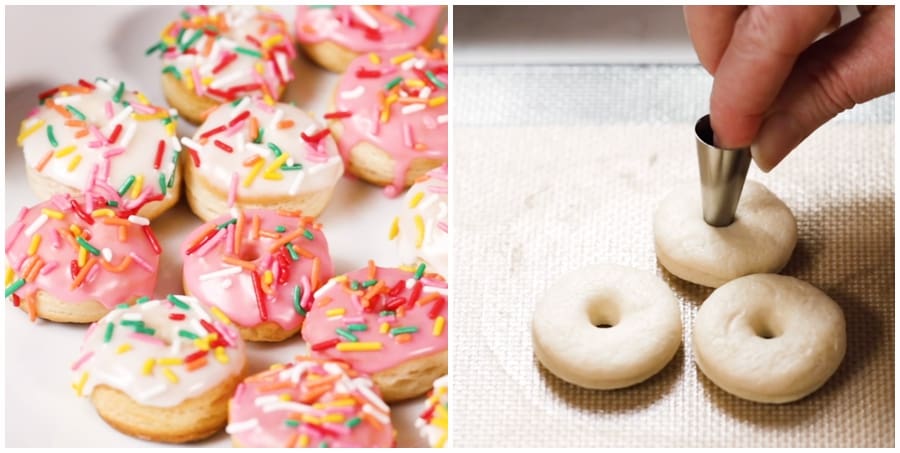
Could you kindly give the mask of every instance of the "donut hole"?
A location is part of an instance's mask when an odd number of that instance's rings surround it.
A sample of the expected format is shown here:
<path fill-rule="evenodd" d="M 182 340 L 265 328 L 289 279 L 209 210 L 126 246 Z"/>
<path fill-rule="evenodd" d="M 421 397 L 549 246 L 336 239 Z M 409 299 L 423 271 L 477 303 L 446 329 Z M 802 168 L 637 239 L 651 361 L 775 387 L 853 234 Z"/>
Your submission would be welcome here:
<path fill-rule="evenodd" d="M 258 260 L 261 256 L 259 248 L 256 244 L 248 243 L 243 243 L 240 251 L 238 257 L 242 260 L 246 261 L 251 262 Z"/>
<path fill-rule="evenodd" d="M 617 304 L 608 299 L 603 298 L 591 299 L 588 308 L 588 317 L 591 324 L 596 328 L 605 329 L 611 328 L 617 325 L 621 319 L 621 313 Z"/>
<path fill-rule="evenodd" d="M 783 333 L 780 327 L 770 319 L 760 316 L 756 316 L 751 322 L 751 329 L 756 336 L 763 339 L 773 339 L 778 337 Z"/>

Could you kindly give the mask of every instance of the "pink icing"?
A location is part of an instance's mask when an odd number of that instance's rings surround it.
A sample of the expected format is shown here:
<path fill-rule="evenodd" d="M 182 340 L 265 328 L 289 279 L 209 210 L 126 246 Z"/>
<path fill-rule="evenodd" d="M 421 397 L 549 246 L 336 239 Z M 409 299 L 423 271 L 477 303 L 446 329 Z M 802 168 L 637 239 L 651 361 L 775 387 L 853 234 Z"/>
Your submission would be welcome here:
<path fill-rule="evenodd" d="M 205 304 L 218 306 L 234 323 L 244 327 L 253 327 L 265 321 L 273 321 L 286 330 L 296 329 L 303 323 L 305 309 L 311 308 L 313 285 L 322 286 L 334 273 L 325 235 L 311 218 L 282 215 L 275 211 L 259 209 L 249 209 L 236 214 L 243 216 L 240 249 L 237 254 L 233 252 L 238 228 L 237 222 L 221 229 L 208 241 L 190 254 L 186 252 L 203 237 L 211 225 L 219 225 L 237 218 L 228 213 L 208 222 L 187 236 L 181 248 L 185 286 L 188 292 Z M 240 272 L 216 276 L 209 274 L 236 267 L 223 261 L 224 256 L 238 257 L 254 264 L 256 272 L 262 284 L 266 271 L 272 271 L 273 279 L 271 294 L 263 293 L 266 320 L 257 304 L 251 270 L 239 268 Z M 287 246 L 281 246 L 273 253 L 269 249 L 282 237 L 298 231 L 310 233 L 311 240 L 302 234 L 290 242 L 299 255 L 309 255 L 318 259 L 318 276 L 313 275 L 314 259 L 298 256 L 297 262 L 292 259 Z M 258 217 L 260 235 L 253 239 L 253 217 Z M 294 303 L 295 288 L 301 287 L 300 310 Z M 282 234 L 276 231 L 278 225 L 286 228 Z"/>
<path fill-rule="evenodd" d="M 295 26 L 297 38 L 300 43 L 315 43 L 330 40 L 345 48 L 358 53 L 375 51 L 400 50 L 410 50 L 423 43 L 434 29 L 442 10 L 441 6 L 384 5 L 367 7 L 357 6 L 312 7 L 298 5 Z M 399 19 L 398 13 L 411 19 L 413 27 Z"/>
<path fill-rule="evenodd" d="M 141 226 L 127 220 L 129 212 L 113 211 L 120 215 L 116 220 L 126 222 L 126 241 L 119 241 L 119 225 L 104 223 L 105 216 L 97 213 L 92 226 L 77 215 L 69 203 L 73 200 L 85 211 L 84 196 L 57 195 L 49 200 L 27 209 L 21 219 L 12 224 L 7 230 L 7 258 L 16 274 L 15 279 L 24 278 L 23 273 L 35 258 L 27 256 L 34 236 L 41 235 L 41 241 L 34 256 L 39 257 L 45 264 L 34 280 L 25 284 L 14 293 L 18 297 L 28 298 L 39 289 L 64 302 L 73 303 L 96 301 L 108 308 L 141 296 L 152 294 L 156 283 L 159 257 Z M 120 273 L 109 270 L 100 262 L 105 260 L 102 253 L 97 256 L 87 255 L 97 260 L 80 286 L 72 288 L 71 262 L 78 260 L 78 248 L 61 236 L 60 231 L 70 232 L 70 225 L 76 225 L 86 232 L 87 242 L 99 250 L 109 249 L 111 260 L 107 265 L 114 267 L 119 265 L 129 256 L 130 263 Z M 48 216 L 43 224 L 32 231 L 32 225 L 40 224 L 43 208 L 63 213 L 63 219 L 56 219 Z M 109 208 L 95 200 L 95 208 Z M 138 257 L 144 265 L 136 263 Z"/>
<path fill-rule="evenodd" d="M 374 63 L 368 54 L 355 59 L 340 79 L 334 102 L 336 112 L 351 112 L 353 115 L 338 119 L 343 127 L 338 146 L 345 163 L 349 163 L 349 153 L 354 146 L 363 141 L 371 143 L 389 154 L 394 161 L 394 180 L 386 192 L 392 196 L 398 195 L 405 186 L 406 175 L 413 159 L 426 158 L 446 161 L 448 134 L 447 124 L 448 66 L 445 59 L 421 51 L 378 54 L 379 63 Z M 388 114 L 386 118 L 382 112 L 387 99 L 398 99 L 387 107 Z M 437 79 L 437 84 L 430 79 L 429 73 Z"/>
<path fill-rule="evenodd" d="M 226 430 L 242 447 L 392 447 L 394 442 L 388 407 L 380 398 L 377 390 L 369 379 L 341 363 L 317 360 L 306 357 L 297 357 L 297 362 L 283 365 L 250 377 L 240 384 L 229 404 L 229 424 Z M 332 376 L 338 378 L 335 384 L 328 384 L 325 393 L 309 388 L 317 381 Z M 289 395 L 289 400 L 278 400 L 281 395 Z"/>
<path fill-rule="evenodd" d="M 371 374 L 391 368 L 413 359 L 427 356 L 447 350 L 447 322 L 446 283 L 432 274 L 427 274 L 418 281 L 423 288 L 416 300 L 410 301 L 416 282 L 413 273 L 399 269 L 377 267 L 374 278 L 370 278 L 369 270 L 365 268 L 346 274 L 344 282 L 340 277 L 333 279 L 315 294 L 316 299 L 304 325 L 302 335 L 314 357 L 319 357 L 344 360 L 355 369 Z M 379 351 L 339 351 L 336 345 L 318 349 L 320 344 L 330 341 L 353 342 L 337 332 L 339 328 L 352 334 L 362 343 L 376 342 L 382 344 Z M 366 295 L 374 286 L 352 290 L 352 282 L 364 283 L 373 280 L 383 281 L 383 289 L 367 300 Z M 414 326 L 418 331 L 410 334 L 409 340 L 401 344 L 391 330 Z M 444 325 L 437 336 L 432 333 L 438 317 L 444 318 Z M 422 305 L 416 302 L 436 291 L 440 296 Z M 366 330 L 354 330 L 350 324 L 365 324 Z M 387 333 L 381 333 L 382 323 L 387 323 L 390 329 Z M 344 310 L 343 316 L 335 315 L 333 310 Z M 397 287 L 398 282 L 405 282 L 397 288 L 391 295 L 391 289 Z M 399 302 L 398 308 L 390 310 Z"/>

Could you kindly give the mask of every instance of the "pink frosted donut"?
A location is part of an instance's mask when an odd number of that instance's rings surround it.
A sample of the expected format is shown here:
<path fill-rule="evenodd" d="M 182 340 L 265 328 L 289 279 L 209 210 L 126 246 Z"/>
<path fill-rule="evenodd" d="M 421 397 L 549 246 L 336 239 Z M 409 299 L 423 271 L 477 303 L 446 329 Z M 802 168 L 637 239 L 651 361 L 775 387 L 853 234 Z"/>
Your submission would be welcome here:
<path fill-rule="evenodd" d="M 386 401 L 391 402 L 422 395 L 430 389 L 434 380 L 447 373 L 447 284 L 438 274 L 424 274 L 425 264 L 413 270 L 377 267 L 371 261 L 368 267 L 333 278 L 316 292 L 312 308 L 301 332 L 312 356 L 346 361 L 355 369 L 371 375 Z"/>
<path fill-rule="evenodd" d="M 427 46 L 437 31 L 437 23 L 441 15 L 443 6 L 369 5 L 337 5 L 333 6 L 298 6 L 295 24 L 297 41 L 311 58 L 325 68 L 338 73 L 343 72 L 351 61 L 361 54 L 369 52 L 400 51 L 411 50 L 421 46 Z"/>
<path fill-rule="evenodd" d="M 385 186 L 388 196 L 396 196 L 423 174 L 447 161 L 448 122 L 448 66 L 440 49 L 430 53 L 417 50 L 379 54 L 373 53 L 356 59 L 340 79 L 333 102 L 334 111 L 325 115 L 326 119 L 332 119 L 331 128 L 348 171 L 369 182 Z"/>
<path fill-rule="evenodd" d="M 58 194 L 32 208 L 23 208 L 6 233 L 6 253 L 8 264 L 5 296 L 28 312 L 33 321 L 36 317 L 59 322 L 88 323 L 99 319 L 117 305 L 133 303 L 139 297 L 152 294 L 156 283 L 161 249 L 146 219 L 108 205 L 104 199 L 94 196 Z"/>
<path fill-rule="evenodd" d="M 379 397 L 378 390 L 368 377 L 352 369 L 346 363 L 298 356 L 295 362 L 273 366 L 268 370 L 245 379 L 238 387 L 229 405 L 229 422 L 225 432 L 230 433 L 234 446 L 241 447 L 394 447 L 394 431 L 391 424 L 390 409 Z"/>
<path fill-rule="evenodd" d="M 225 313 L 239 328 L 242 338 L 253 341 L 282 341 L 298 332 L 311 305 L 313 293 L 334 274 L 326 238 L 319 225 L 312 218 L 289 212 L 255 209 L 242 211 L 235 208 L 232 214 L 226 214 L 206 223 L 188 235 L 181 248 L 183 260 L 183 282 L 186 293 L 198 298 L 201 302 Z"/>

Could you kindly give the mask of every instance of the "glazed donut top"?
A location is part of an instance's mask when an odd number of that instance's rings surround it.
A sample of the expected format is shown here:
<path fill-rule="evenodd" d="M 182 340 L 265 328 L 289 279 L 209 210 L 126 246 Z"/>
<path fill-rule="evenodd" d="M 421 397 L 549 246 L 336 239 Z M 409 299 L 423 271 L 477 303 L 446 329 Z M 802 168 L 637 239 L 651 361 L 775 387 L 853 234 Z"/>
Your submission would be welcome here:
<path fill-rule="evenodd" d="M 229 405 L 229 423 L 225 431 L 232 435 L 236 444 L 245 447 L 393 447 L 393 437 L 389 408 L 381 399 L 371 380 L 342 362 L 321 360 L 298 356 L 296 362 L 273 366 L 269 370 L 248 378 L 239 385 Z"/>
<path fill-rule="evenodd" d="M 378 267 L 370 261 L 369 267 L 333 278 L 316 292 L 312 309 L 308 315 L 301 333 L 312 356 L 343 360 L 359 371 L 372 374 L 389 369 L 411 360 L 447 350 L 447 284 L 438 274 L 424 274 L 424 263 L 414 270 Z"/>
<path fill-rule="evenodd" d="M 173 196 L 168 193 L 172 187 L 181 147 L 175 136 L 177 119 L 167 109 L 154 105 L 140 92 L 127 89 L 123 81 L 99 78 L 93 84 L 81 79 L 75 84 L 62 85 L 39 94 L 40 106 L 34 109 L 22 123 L 17 142 L 23 147 L 26 165 L 42 175 L 80 192 L 95 191 L 129 209 L 147 202 Z"/>
<path fill-rule="evenodd" d="M 413 263 L 418 259 L 424 261 L 432 271 L 445 276 L 448 269 L 449 237 L 448 232 L 448 179 L 447 165 L 445 164 L 428 172 L 419 182 L 415 183 L 405 195 L 404 204 L 406 208 L 401 215 L 394 218 L 388 238 L 397 242 L 402 262 Z"/>
<path fill-rule="evenodd" d="M 72 384 L 78 396 L 89 395 L 97 385 L 106 385 L 123 392 L 140 405 L 162 407 L 174 407 L 189 398 L 196 397 L 221 384 L 224 379 L 242 373 L 245 363 L 245 347 L 236 330 L 226 325 L 224 317 L 211 315 L 193 297 L 170 295 L 166 299 L 156 300 L 141 299 L 133 306 L 121 305 L 90 327 L 86 334 L 79 357 L 72 366 L 76 381 Z"/>
<path fill-rule="evenodd" d="M 240 100 L 222 105 L 210 114 L 191 140 L 185 137 L 182 141 L 189 153 L 192 163 L 203 175 L 213 187 L 227 188 L 229 207 L 238 201 L 265 198 L 280 198 L 317 191 L 333 187 L 343 173 L 343 165 L 328 129 L 299 109 L 288 104 L 278 103 L 272 107 L 259 100 L 246 97 Z"/>
<path fill-rule="evenodd" d="M 451 446 L 448 441 L 448 425 L 449 421 L 448 404 L 448 376 L 446 375 L 434 381 L 433 388 L 425 402 L 425 409 L 416 420 L 415 424 L 426 439 L 432 448 L 450 448 Z"/>
<path fill-rule="evenodd" d="M 267 8 L 251 6 L 188 6 L 183 11 L 180 18 L 170 23 L 161 33 L 161 40 L 146 51 L 147 55 L 160 51 L 164 67 L 162 71 L 176 77 L 198 96 L 204 96 L 221 102 L 234 100 L 248 94 L 260 97 L 270 104 L 275 102 L 285 86 L 294 76 L 290 64 L 296 55 L 286 24 L 279 14 Z"/>
<path fill-rule="evenodd" d="M 343 47 L 356 53 L 377 51 L 409 50 L 425 43 L 434 29 L 442 11 L 442 6 L 411 6 L 403 5 L 337 6 L 298 6 L 295 27 L 298 41 L 306 45 L 330 40 Z"/>
<path fill-rule="evenodd" d="M 146 294 L 151 294 L 155 286 L 161 249 L 146 219 L 109 206 L 102 199 L 84 195 L 72 197 L 67 194 L 56 194 L 49 200 L 29 208 L 23 208 L 6 233 L 5 251 L 10 265 L 6 277 L 6 297 L 12 296 L 17 306 L 19 297 L 30 298 L 39 289 L 62 301 L 73 303 L 96 301 L 108 308 Z"/>
<path fill-rule="evenodd" d="M 389 154 L 395 162 L 394 182 L 384 189 L 389 196 L 398 196 L 405 186 L 406 173 L 413 159 L 423 158 L 447 161 L 448 122 L 448 66 L 440 51 L 429 53 L 418 50 L 381 54 L 370 53 L 354 60 L 340 79 L 334 101 L 335 111 L 325 117 L 339 121 L 342 127 L 338 144 L 343 158 L 348 163 L 351 149 L 361 142 L 369 142 Z"/>
<path fill-rule="evenodd" d="M 311 217 L 302 217 L 297 213 L 257 209 L 242 211 L 236 209 L 234 215 L 227 214 L 205 224 L 190 234 L 181 247 L 184 264 L 184 284 L 188 292 L 206 304 L 214 305 L 240 326 L 255 326 L 266 321 L 273 321 L 286 330 L 293 330 L 299 327 L 311 306 L 313 292 L 333 275 L 333 268 L 325 235 Z"/>

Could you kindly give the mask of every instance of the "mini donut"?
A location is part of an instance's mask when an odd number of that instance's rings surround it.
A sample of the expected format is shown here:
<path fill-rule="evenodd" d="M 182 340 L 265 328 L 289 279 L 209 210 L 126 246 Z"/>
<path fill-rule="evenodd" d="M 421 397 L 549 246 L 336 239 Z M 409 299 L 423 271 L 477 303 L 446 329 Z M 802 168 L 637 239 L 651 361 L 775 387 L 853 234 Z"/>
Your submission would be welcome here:
<path fill-rule="evenodd" d="M 447 164 L 430 171 L 409 189 L 404 198 L 404 209 L 400 216 L 394 218 L 388 238 L 397 244 L 401 261 L 406 264 L 416 264 L 423 261 L 431 271 L 447 276 L 449 244 L 448 223 L 448 181 Z"/>
<path fill-rule="evenodd" d="M 78 396 L 89 396 L 100 417 L 114 428 L 130 436 L 161 442 L 181 443 L 207 438 L 225 426 L 227 419 L 227 403 L 242 377 L 246 363 L 245 346 L 235 330 L 227 324 L 227 318 L 209 313 L 194 298 L 169 294 L 165 300 L 150 300 L 145 297 L 132 306 L 123 305 L 110 312 L 88 330 L 78 358 L 72 366 L 75 380 L 73 387 Z"/>
<path fill-rule="evenodd" d="M 189 156 L 185 163 L 187 198 L 194 213 L 206 221 L 225 213 L 233 206 L 248 208 L 265 208 L 302 211 L 305 215 L 318 216 L 329 202 L 334 188 L 343 173 L 343 165 L 335 143 L 327 129 L 298 108 L 281 103 L 270 106 L 259 100 L 246 97 L 235 103 L 227 103 L 215 109 L 195 133 L 193 140 L 185 137 L 181 140 Z"/>
<path fill-rule="evenodd" d="M 428 45 L 438 30 L 437 23 L 443 10 L 443 6 L 369 5 L 337 5 L 333 6 L 297 6 L 295 26 L 297 41 L 309 57 L 320 66 L 332 72 L 343 73 L 353 60 L 362 54 L 370 52 L 405 51 Z"/>
<path fill-rule="evenodd" d="M 440 49 L 429 53 L 418 50 L 390 53 L 372 53 L 355 59 L 340 79 L 333 101 L 334 111 L 326 115 L 349 173 L 371 183 L 384 186 L 387 196 L 397 196 L 427 171 L 447 162 L 448 118 L 448 65 Z"/>
<path fill-rule="evenodd" d="M 181 248 L 183 260 L 183 283 L 186 294 L 196 297 L 214 311 L 220 310 L 235 323 L 243 339 L 251 341 L 281 341 L 299 332 L 308 309 L 312 306 L 312 294 L 334 274 L 327 241 L 319 225 L 311 218 L 290 212 L 263 210 L 236 210 L 235 215 L 227 214 L 203 225 L 188 235 Z"/>
<path fill-rule="evenodd" d="M 85 192 L 95 192 L 127 209 L 140 208 L 138 215 L 154 219 L 179 201 L 181 175 L 178 166 L 181 147 L 175 135 L 177 120 L 167 109 L 154 105 L 140 92 L 127 89 L 125 83 L 112 79 L 97 78 L 94 83 L 81 79 L 75 84 L 65 84 L 38 94 L 40 105 L 32 111 L 22 123 L 17 142 L 23 149 L 28 182 L 35 194 L 43 201 L 58 193 L 79 194 Z"/>
<path fill-rule="evenodd" d="M 161 40 L 147 50 L 147 56 L 159 51 L 162 62 L 162 83 L 164 94 L 169 104 L 178 110 L 179 114 L 193 124 L 200 124 L 206 111 L 223 103 L 234 101 L 246 95 L 261 98 L 271 106 L 281 96 L 288 82 L 295 78 L 290 66 L 296 55 L 286 23 L 279 14 L 268 8 L 252 6 L 189 6 L 184 8 L 180 18 L 168 24 L 161 34 Z"/>
<path fill-rule="evenodd" d="M 425 410 L 418 417 L 415 422 L 416 427 L 420 429 L 420 434 L 427 440 L 430 447 L 435 448 L 452 448 L 448 439 L 449 416 L 448 401 L 448 376 L 444 375 L 433 383 L 433 388 L 425 402 Z"/>
<path fill-rule="evenodd" d="M 744 399 L 764 403 L 785 403 L 799 400 L 820 388 L 838 368 L 846 352 L 846 336 L 844 315 L 838 304 L 819 289 L 796 278 L 774 274 L 755 274 L 733 280 L 715 290 L 705 301 L 696 315 L 693 332 L 694 359 L 701 371 L 715 384 L 727 392 Z"/>
<path fill-rule="evenodd" d="M 314 301 L 302 329 L 302 337 L 307 343 L 309 353 L 314 357 L 347 361 L 356 370 L 371 375 L 386 402 L 393 402 L 425 394 L 431 387 L 434 380 L 447 373 L 447 284 L 440 275 L 424 273 L 425 265 L 420 265 L 415 271 L 398 268 L 381 268 L 370 262 L 368 267 L 333 278 L 315 293 Z"/>
<path fill-rule="evenodd" d="M 394 446 L 394 433 L 390 417 L 390 409 L 381 399 L 370 378 L 349 367 L 346 363 L 298 356 L 294 362 L 281 365 L 274 365 L 268 370 L 249 377 L 240 384 L 229 403 L 229 423 L 225 431 L 230 434 L 234 447 L 328 447 L 343 448 L 376 447 L 386 448 Z"/>
<path fill-rule="evenodd" d="M 147 219 L 109 205 L 110 201 L 94 196 L 59 194 L 30 208 L 22 208 L 14 222 L 6 230 L 6 255 L 8 262 L 5 297 L 11 298 L 14 305 L 27 311 L 32 321 L 38 318 L 59 322 L 88 323 L 96 321 L 119 304 L 132 304 L 139 297 L 153 292 L 157 279 L 161 249 Z"/>
<path fill-rule="evenodd" d="M 627 387 L 644 381 L 662 370 L 672 359 L 680 346 L 682 329 L 679 302 L 666 285 L 653 275 L 647 272 L 614 265 L 596 265 L 577 270 L 564 276 L 547 291 L 537 302 L 532 324 L 534 350 L 539 361 L 552 373 L 566 381 L 579 386 L 594 389 L 615 389 Z"/>
<path fill-rule="evenodd" d="M 696 184 L 683 185 L 673 190 L 658 207 L 654 217 L 654 236 L 656 253 L 660 263 L 672 274 L 682 279 L 708 287 L 718 287 L 733 279 L 749 274 L 779 272 L 789 261 L 797 241 L 797 227 L 795 218 L 789 208 L 775 195 L 760 183 L 748 180 L 745 184 L 733 223 L 725 227 L 714 227 L 705 223 L 702 216 L 700 192 Z"/>

